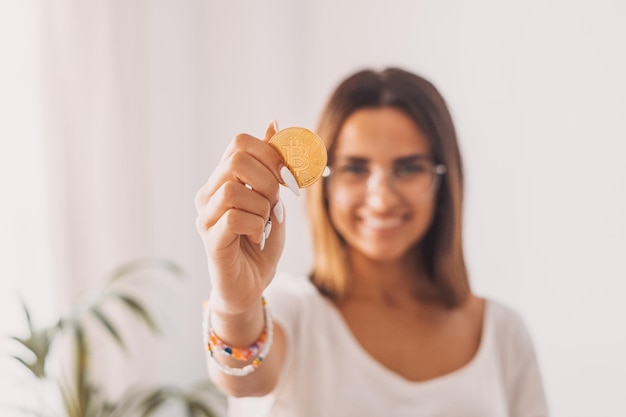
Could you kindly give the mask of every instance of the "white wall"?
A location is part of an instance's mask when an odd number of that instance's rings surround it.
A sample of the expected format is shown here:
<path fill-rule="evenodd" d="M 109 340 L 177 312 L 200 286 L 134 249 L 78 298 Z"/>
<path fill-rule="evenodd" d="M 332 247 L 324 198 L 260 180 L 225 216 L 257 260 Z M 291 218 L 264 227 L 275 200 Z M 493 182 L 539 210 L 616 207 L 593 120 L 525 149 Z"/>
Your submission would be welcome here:
<path fill-rule="evenodd" d="M 2 406 L 11 400 L 33 402 L 33 396 L 24 389 L 28 375 L 18 372 L 13 359 L 6 354 L 11 343 L 5 336 L 9 334 L 19 336 L 26 326 L 26 320 L 21 304 L 21 297 L 29 306 L 34 306 L 32 319 L 37 325 L 50 324 L 46 318 L 58 310 L 58 302 L 48 295 L 55 290 L 55 282 L 47 273 L 52 265 L 51 250 L 44 242 L 50 230 L 45 220 L 46 202 L 43 175 L 44 156 L 42 150 L 43 130 L 41 100 L 42 96 L 42 84 L 37 70 L 41 63 L 41 51 L 39 41 L 40 29 L 37 24 L 37 11 L 35 5 L 0 0 L 0 214 L 0 414 L 7 417 L 17 415 Z"/>
<path fill-rule="evenodd" d="M 535 340 L 553 416 L 623 415 L 626 411 L 620 396 L 626 385 L 626 343 L 625 263 L 626 164 L 621 161 L 626 149 L 626 25 L 626 3 L 615 1 L 434 1 L 313 1 L 217 2 L 158 0 L 126 6 L 116 2 L 39 4 L 43 12 L 46 58 L 65 78 L 47 79 L 48 113 L 64 116 L 50 124 L 64 147 L 53 148 L 45 157 L 64 161 L 75 177 L 50 192 L 56 197 L 49 211 L 71 222 L 52 225 L 53 258 L 58 270 L 54 290 L 63 302 L 122 260 L 151 254 L 175 259 L 191 276 L 181 286 L 158 293 L 155 303 L 167 337 L 158 341 L 140 334 L 135 356 L 125 368 L 104 363 L 115 393 L 139 375 L 184 384 L 206 377 L 199 327 L 199 305 L 209 289 L 201 243 L 195 232 L 193 199 L 232 136 L 242 131 L 260 135 L 273 117 L 283 126 L 298 125 L 313 127 L 329 93 L 344 76 L 363 66 L 401 65 L 429 77 L 447 98 L 457 125 L 466 167 L 467 183 L 465 239 L 472 282 L 476 293 L 506 301 L 523 315 Z M 288 212 L 288 240 L 280 269 L 306 274 L 310 261 L 308 230 L 299 200 L 284 191 Z M 18 73 L 8 73 L 0 85 L 13 87 L 15 97 L 29 97 L 36 103 L 32 74 L 16 85 L 6 80 Z M 38 29 L 27 26 L 29 37 L 22 45 L 32 43 Z M 12 321 L 19 316 L 5 308 L 2 315 Z M 25 54 L 25 66 L 38 59 Z M 50 289 L 50 274 L 40 284 Z M 25 105 L 22 114 L 38 112 Z M 107 159 L 93 150 L 106 150 Z"/>

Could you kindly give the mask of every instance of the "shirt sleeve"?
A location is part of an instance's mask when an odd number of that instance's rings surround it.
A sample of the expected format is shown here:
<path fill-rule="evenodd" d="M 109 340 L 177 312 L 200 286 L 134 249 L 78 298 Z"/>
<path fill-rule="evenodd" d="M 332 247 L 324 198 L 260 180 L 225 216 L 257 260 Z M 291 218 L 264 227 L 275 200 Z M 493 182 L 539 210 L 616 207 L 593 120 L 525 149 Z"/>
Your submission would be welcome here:
<path fill-rule="evenodd" d="M 276 389 L 280 389 L 284 382 L 286 374 L 294 364 L 299 360 L 296 352 L 299 348 L 298 343 L 301 339 L 301 328 L 311 314 L 311 295 L 317 291 L 306 276 L 296 276 L 289 274 L 278 274 L 265 291 L 265 297 L 271 310 L 274 323 L 282 329 L 286 340 L 285 361 Z"/>
<path fill-rule="evenodd" d="M 501 344 L 502 348 L 501 353 L 505 386 L 509 403 L 510 416 L 515 417 L 548 417 L 548 409 L 538 361 L 530 333 L 520 316 L 512 310 L 501 306 L 504 314 L 499 324 L 499 333 L 502 337 Z"/>

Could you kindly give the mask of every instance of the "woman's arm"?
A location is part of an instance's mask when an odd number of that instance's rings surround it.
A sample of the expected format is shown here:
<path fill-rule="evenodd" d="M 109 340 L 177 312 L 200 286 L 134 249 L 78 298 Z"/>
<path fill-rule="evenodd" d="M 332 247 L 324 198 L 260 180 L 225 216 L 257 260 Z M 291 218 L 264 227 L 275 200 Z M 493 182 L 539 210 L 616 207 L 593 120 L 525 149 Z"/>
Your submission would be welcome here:
<path fill-rule="evenodd" d="M 228 346 L 245 349 L 257 340 L 266 326 L 262 300 L 263 292 L 275 275 L 277 264 L 284 246 L 284 208 L 279 198 L 279 187 L 284 175 L 291 175 L 284 165 L 282 158 L 267 142 L 278 129 L 275 122 L 268 126 L 264 142 L 245 133 L 236 136 L 205 184 L 196 195 L 197 228 L 205 247 L 211 284 L 211 292 L 207 306 L 210 311 L 210 325 L 215 337 Z M 279 326 L 275 326 L 271 349 L 258 367 L 246 376 L 229 375 L 223 368 L 241 368 L 254 360 L 240 361 L 217 352 L 207 357 L 210 376 L 217 386 L 229 396 L 257 396 L 267 394 L 274 388 L 284 362 L 285 350 L 285 336 Z"/>

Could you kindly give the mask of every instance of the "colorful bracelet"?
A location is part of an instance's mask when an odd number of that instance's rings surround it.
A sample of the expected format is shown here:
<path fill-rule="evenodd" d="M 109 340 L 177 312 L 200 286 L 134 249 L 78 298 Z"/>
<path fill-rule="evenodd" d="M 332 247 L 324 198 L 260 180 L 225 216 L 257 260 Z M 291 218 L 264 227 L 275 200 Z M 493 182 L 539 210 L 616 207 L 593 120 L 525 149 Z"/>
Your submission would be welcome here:
<path fill-rule="evenodd" d="M 264 313 L 265 327 L 258 340 L 245 349 L 235 348 L 228 345 L 221 340 L 215 333 L 210 322 L 210 307 L 204 306 L 203 328 L 204 344 L 210 353 L 211 357 L 221 371 L 229 375 L 238 376 L 244 376 L 249 374 L 258 368 L 269 352 L 273 339 L 273 322 L 269 308 L 264 297 L 262 299 Z M 236 368 L 230 367 L 218 361 L 215 355 L 215 351 L 241 361 L 248 361 L 253 358 L 251 363 L 241 368 Z"/>
<path fill-rule="evenodd" d="M 215 333 L 211 326 L 209 325 L 208 333 L 209 337 L 207 346 L 210 352 L 215 351 L 240 361 L 248 361 L 252 358 L 256 358 L 263 347 L 267 339 L 267 324 L 258 339 L 247 348 L 243 349 L 229 346 L 220 339 Z M 267 323 L 266 310 L 266 302 L 264 298 L 262 299 L 264 310 L 264 321 Z"/>

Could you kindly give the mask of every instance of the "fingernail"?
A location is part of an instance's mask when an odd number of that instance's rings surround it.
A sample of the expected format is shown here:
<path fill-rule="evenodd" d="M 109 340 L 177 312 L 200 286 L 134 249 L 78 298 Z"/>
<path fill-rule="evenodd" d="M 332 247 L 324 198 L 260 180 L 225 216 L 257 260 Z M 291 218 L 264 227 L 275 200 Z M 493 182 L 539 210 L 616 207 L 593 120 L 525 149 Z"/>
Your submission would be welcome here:
<path fill-rule="evenodd" d="M 283 205 L 281 200 L 279 199 L 273 209 L 273 212 L 275 217 L 278 222 L 278 223 L 282 224 L 284 220 L 284 210 Z"/>
<path fill-rule="evenodd" d="M 264 229 L 264 233 L 265 239 L 268 239 L 270 235 L 272 227 L 272 223 L 271 219 L 268 219 Z"/>
<path fill-rule="evenodd" d="M 263 233 L 261 239 L 259 246 L 261 251 L 264 249 L 266 241 L 266 238 L 265 233 Z"/>
<path fill-rule="evenodd" d="M 272 121 L 272 124 L 274 128 L 275 132 L 278 132 L 279 131 L 279 127 L 277 122 L 274 118 Z"/>
<path fill-rule="evenodd" d="M 296 196 L 300 196 L 300 193 L 299 188 L 297 182 L 295 178 L 288 168 L 285 166 L 283 166 L 280 171 L 280 175 L 283 181 L 287 186 Z"/>

